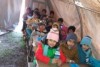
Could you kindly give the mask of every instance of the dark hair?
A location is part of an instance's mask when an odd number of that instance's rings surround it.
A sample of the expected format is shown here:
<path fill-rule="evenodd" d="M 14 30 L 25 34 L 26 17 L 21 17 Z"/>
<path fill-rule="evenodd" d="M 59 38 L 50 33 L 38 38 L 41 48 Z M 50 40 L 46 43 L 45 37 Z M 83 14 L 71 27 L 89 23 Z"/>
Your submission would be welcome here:
<path fill-rule="evenodd" d="M 45 26 L 45 24 L 43 23 L 39 23 L 38 26 L 43 26 L 41 25 Z"/>
<path fill-rule="evenodd" d="M 63 22 L 63 18 L 58 18 L 58 21 Z"/>
<path fill-rule="evenodd" d="M 48 45 L 48 42 L 47 44 L 48 40 L 48 39 L 45 38 L 42 42 L 44 45 Z M 55 46 L 51 48 L 58 48 L 59 44 L 60 45 L 58 41 Z M 47 37 L 47 36 L 46 35 L 46 37 Z"/>
<path fill-rule="evenodd" d="M 68 33 L 70 29 L 71 30 L 72 30 L 74 33 L 76 29 L 75 26 L 69 26 L 68 29 Z"/>
<path fill-rule="evenodd" d="M 54 14 L 54 11 L 50 11 L 50 14 Z"/>
<path fill-rule="evenodd" d="M 33 9 L 36 11 L 39 11 L 39 9 L 37 8 Z"/>
<path fill-rule="evenodd" d="M 26 10 L 30 10 L 31 12 L 31 8 L 29 7 L 27 7 Z"/>
<path fill-rule="evenodd" d="M 34 15 L 35 13 L 38 17 L 39 19 L 40 17 L 40 13 L 36 11 L 34 11 Z"/>
<path fill-rule="evenodd" d="M 42 9 L 42 13 L 44 10 L 45 14 L 47 12 L 46 9 Z"/>
<path fill-rule="evenodd" d="M 28 15 L 33 16 L 34 10 L 31 10 L 30 14 Z"/>

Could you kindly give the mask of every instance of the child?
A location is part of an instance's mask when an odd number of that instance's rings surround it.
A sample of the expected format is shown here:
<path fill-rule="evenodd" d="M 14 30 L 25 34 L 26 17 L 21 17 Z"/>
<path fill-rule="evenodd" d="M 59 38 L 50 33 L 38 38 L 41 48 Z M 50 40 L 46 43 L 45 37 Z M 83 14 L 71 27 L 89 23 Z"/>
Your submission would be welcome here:
<path fill-rule="evenodd" d="M 56 22 L 54 22 L 52 26 L 52 28 L 57 28 L 59 31 L 59 24 Z"/>
<path fill-rule="evenodd" d="M 50 31 L 51 28 L 57 28 L 58 31 L 59 31 L 59 24 L 56 22 L 52 24 L 52 26 L 51 25 L 47 27 L 46 27 L 46 30 L 48 30 L 48 33 Z M 43 40 L 46 39 L 47 36 L 45 36 L 45 38 Z M 60 35 L 60 34 L 59 35 Z M 60 37 L 60 36 L 59 36 Z"/>
<path fill-rule="evenodd" d="M 46 27 L 47 32 L 49 32 L 52 27 L 53 22 L 48 22 L 48 25 Z"/>
<path fill-rule="evenodd" d="M 58 18 L 58 22 L 60 27 L 63 26 L 63 18 Z"/>
<path fill-rule="evenodd" d="M 86 58 L 86 62 L 89 64 L 90 64 L 91 67 L 100 67 L 100 60 L 97 60 L 93 55 L 92 50 L 91 52 L 91 47 L 92 45 L 91 44 L 92 40 L 91 42 L 91 37 L 87 36 L 83 37 L 83 38 L 80 43 L 82 45 L 82 49 L 83 51 L 86 55 L 85 54 Z"/>
<path fill-rule="evenodd" d="M 54 14 L 55 15 L 54 11 L 50 11 L 50 17 L 49 15 L 48 20 L 54 22 L 55 20 Z"/>
<path fill-rule="evenodd" d="M 66 59 L 62 52 L 61 49 L 58 49 L 58 41 L 59 41 L 59 31 L 57 30 L 57 28 L 52 28 L 50 31 L 47 35 L 46 41 L 43 43 L 42 44 L 40 43 L 38 44 L 38 47 L 35 56 L 36 56 L 36 59 L 46 64 L 58 64 L 59 67 L 62 63 L 66 62 Z M 57 57 L 57 55 L 59 56 Z M 59 51 L 59 52 L 58 52 Z M 57 52 L 57 53 L 56 52 Z M 58 53 L 58 54 L 57 53 Z M 56 57 L 55 57 L 56 56 Z"/>
<path fill-rule="evenodd" d="M 33 17 L 27 20 L 26 23 L 27 24 L 26 33 L 28 37 L 29 38 L 30 38 L 32 31 L 32 25 L 34 25 L 34 29 L 36 29 L 38 24 L 40 20 L 38 19 L 39 15 L 37 12 L 34 12 L 34 13 Z"/>
<path fill-rule="evenodd" d="M 43 20 L 43 16 L 44 17 L 48 16 L 46 14 L 47 10 L 46 9 L 42 9 L 41 15 L 40 19 Z"/>
<path fill-rule="evenodd" d="M 22 27 L 23 36 L 25 36 L 26 28 L 27 27 L 26 20 L 30 18 L 28 17 L 32 17 L 33 14 L 31 8 L 29 6 L 26 10 L 24 15 L 23 16 L 23 29 Z"/>
<path fill-rule="evenodd" d="M 68 29 L 68 33 L 74 33 L 76 29 L 75 26 L 69 26 Z"/>
<path fill-rule="evenodd" d="M 46 36 L 47 31 L 45 29 L 45 24 L 41 23 L 39 23 L 38 28 L 34 30 L 33 31 L 30 38 L 29 45 L 32 45 L 32 42 L 35 47 L 35 43 L 42 40 L 42 37 Z"/>
<path fill-rule="evenodd" d="M 61 40 L 66 40 L 67 34 L 67 27 L 63 26 L 62 25 L 60 36 L 61 34 Z"/>
<path fill-rule="evenodd" d="M 72 33 L 70 33 L 67 37 L 67 39 L 66 37 L 67 42 L 61 43 L 60 46 L 61 49 L 64 54 L 69 60 L 68 62 L 74 62 L 78 63 L 78 57 L 77 44 L 76 46 L 77 41 L 77 37 Z"/>

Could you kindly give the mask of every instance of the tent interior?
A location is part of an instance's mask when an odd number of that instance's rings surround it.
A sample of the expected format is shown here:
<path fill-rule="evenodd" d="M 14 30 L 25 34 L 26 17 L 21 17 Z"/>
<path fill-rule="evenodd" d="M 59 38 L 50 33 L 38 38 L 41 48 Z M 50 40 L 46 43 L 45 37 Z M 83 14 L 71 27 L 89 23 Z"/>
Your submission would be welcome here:
<path fill-rule="evenodd" d="M 0 30 L 8 30 L 13 27 L 13 28 L 17 26 L 18 29 L 21 30 L 23 22 L 22 21 L 22 17 L 24 13 L 26 8 L 29 7 L 33 8 L 31 9 L 39 8 L 40 12 L 42 9 L 46 9 L 48 14 L 50 10 L 54 10 L 56 19 L 60 17 L 62 17 L 64 20 L 64 24 L 67 26 L 74 25 L 76 28 L 76 32 L 74 33 L 76 33 L 78 37 L 78 41 L 79 41 L 83 38 L 81 37 L 88 35 L 92 37 L 92 47 L 93 47 L 92 51 L 94 52 L 94 56 L 98 59 L 100 60 L 100 44 L 99 46 L 100 40 L 100 29 L 99 31 L 100 27 L 100 0 L 4 0 L 2 1 L 0 0 L 0 9 L 1 7 L 0 14 Z"/>

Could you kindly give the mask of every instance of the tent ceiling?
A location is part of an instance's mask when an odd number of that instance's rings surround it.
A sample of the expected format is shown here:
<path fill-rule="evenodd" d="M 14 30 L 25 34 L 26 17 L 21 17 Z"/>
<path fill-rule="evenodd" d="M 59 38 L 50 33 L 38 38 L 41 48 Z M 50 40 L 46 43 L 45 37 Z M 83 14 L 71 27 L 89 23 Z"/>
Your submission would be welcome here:
<path fill-rule="evenodd" d="M 100 12 L 100 0 L 80 0 L 84 6 L 95 11 Z"/>

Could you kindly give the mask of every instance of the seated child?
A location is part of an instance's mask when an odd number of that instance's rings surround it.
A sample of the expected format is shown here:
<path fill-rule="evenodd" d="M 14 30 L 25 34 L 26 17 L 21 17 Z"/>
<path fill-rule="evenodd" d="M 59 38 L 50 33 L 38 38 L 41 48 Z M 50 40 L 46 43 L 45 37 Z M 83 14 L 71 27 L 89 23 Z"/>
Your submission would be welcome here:
<path fill-rule="evenodd" d="M 77 44 L 77 37 L 72 33 L 70 33 L 67 37 L 65 42 L 61 43 L 60 46 L 60 47 L 62 51 L 66 57 L 67 58 L 70 60 L 67 62 L 74 62 L 78 63 L 78 52 L 76 42 Z"/>
<path fill-rule="evenodd" d="M 75 26 L 69 26 L 68 29 L 68 35 L 70 33 L 74 33 L 76 29 Z"/>
<path fill-rule="evenodd" d="M 60 30 L 63 25 L 64 27 L 63 22 L 64 22 L 63 18 L 58 18 L 58 23 L 60 27 Z"/>
<path fill-rule="evenodd" d="M 32 28 L 34 24 L 34 26 L 35 30 L 36 28 L 35 27 L 37 27 L 37 23 L 38 24 L 40 20 L 38 18 L 38 13 L 36 12 L 34 12 L 33 17 L 28 19 L 27 18 L 26 25 L 27 23 L 26 33 L 28 37 L 29 39 L 30 37 L 32 32 Z"/>
<path fill-rule="evenodd" d="M 67 27 L 66 26 L 62 26 L 60 36 L 61 34 L 61 39 L 59 40 L 65 40 L 67 36 Z"/>
<path fill-rule="evenodd" d="M 51 21 L 55 22 L 56 21 L 55 16 L 55 15 L 54 11 L 50 11 L 50 16 L 48 18 L 49 21 Z"/>
<path fill-rule="evenodd" d="M 59 24 L 56 22 L 52 24 L 51 28 L 48 29 L 54 28 L 57 28 L 58 32 L 59 30 Z M 47 36 L 44 36 L 46 37 L 42 40 L 45 40 Z M 58 34 L 60 35 L 60 33 Z M 46 29 L 47 31 L 47 28 Z M 59 37 L 60 37 L 61 36 L 59 36 Z"/>
<path fill-rule="evenodd" d="M 49 32 L 52 27 L 53 22 L 48 22 L 48 25 L 46 27 L 47 32 Z"/>
<path fill-rule="evenodd" d="M 52 28 L 57 28 L 59 31 L 59 24 L 56 22 L 54 22 L 52 26 Z"/>
<path fill-rule="evenodd" d="M 58 32 L 57 28 L 52 28 L 48 34 L 47 33 L 47 37 L 44 43 L 40 43 L 38 44 L 38 48 L 37 48 L 35 56 L 36 56 L 36 59 L 46 64 L 57 64 L 59 67 L 62 63 L 66 62 L 66 58 L 63 54 L 61 48 L 60 50 L 58 46 L 60 45 L 58 44 L 59 38 L 59 30 Z"/>
<path fill-rule="evenodd" d="M 100 60 L 98 60 L 93 56 L 93 52 L 90 50 L 92 49 L 91 46 L 92 48 L 91 41 L 92 43 L 91 38 L 92 37 L 86 36 L 84 37 L 83 38 L 80 43 L 82 45 L 82 49 L 83 51 L 86 55 L 85 54 L 86 58 L 86 63 L 87 63 L 92 67 L 100 67 Z"/>
<path fill-rule="evenodd" d="M 39 40 L 40 42 L 45 35 L 46 37 L 47 31 L 45 29 L 45 24 L 41 23 L 39 23 L 38 28 L 35 30 L 33 30 L 29 41 L 29 45 L 33 45 L 33 47 L 36 47 L 36 44 Z"/>

